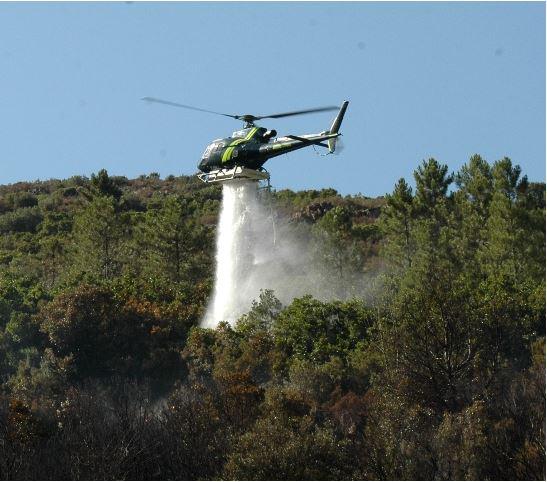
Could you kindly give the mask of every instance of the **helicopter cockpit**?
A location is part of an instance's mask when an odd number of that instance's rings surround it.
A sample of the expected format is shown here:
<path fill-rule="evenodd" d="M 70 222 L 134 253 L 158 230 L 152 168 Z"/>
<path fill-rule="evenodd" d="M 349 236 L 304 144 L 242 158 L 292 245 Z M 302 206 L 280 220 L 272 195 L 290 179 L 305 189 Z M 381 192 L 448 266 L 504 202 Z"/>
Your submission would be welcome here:
<path fill-rule="evenodd" d="M 204 159 L 208 158 L 213 151 L 216 150 L 220 149 L 226 146 L 226 142 L 225 142 L 221 139 L 217 139 L 212 142 L 212 143 L 208 145 L 203 154 L 202 157 Z"/>

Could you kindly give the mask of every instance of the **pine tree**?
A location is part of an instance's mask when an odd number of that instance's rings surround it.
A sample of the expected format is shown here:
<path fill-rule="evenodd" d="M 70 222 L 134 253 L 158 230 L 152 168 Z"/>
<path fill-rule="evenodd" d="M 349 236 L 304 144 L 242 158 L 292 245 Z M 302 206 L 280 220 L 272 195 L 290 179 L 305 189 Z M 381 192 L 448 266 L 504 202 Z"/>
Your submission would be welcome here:
<path fill-rule="evenodd" d="M 474 155 L 460 170 L 455 177 L 459 189 L 454 196 L 455 203 L 454 211 L 460 231 L 455 239 L 456 249 L 461 260 L 466 266 L 465 272 L 476 282 L 480 281 L 481 271 L 478 254 L 486 242 L 486 227 L 489 216 L 489 209 L 493 193 L 493 185 L 492 170 L 489 164 L 478 155 Z"/>
<path fill-rule="evenodd" d="M 194 208 L 189 201 L 181 197 L 173 196 L 166 199 L 162 207 L 157 210 L 150 210 L 146 216 L 144 231 L 151 269 L 156 275 L 164 276 L 176 283 L 186 280 L 191 281 L 196 279 L 206 260 L 202 259 L 197 255 L 208 241 L 204 228 L 197 223 L 194 215 Z"/>
<path fill-rule="evenodd" d="M 406 267 L 410 267 L 412 263 L 412 258 L 414 250 L 412 237 L 413 217 L 413 196 L 412 189 L 402 177 L 397 183 L 392 194 L 386 195 L 386 204 L 382 211 L 382 215 L 380 219 L 381 230 L 385 237 L 385 241 L 383 253 L 390 261 L 396 264 L 400 264 Z"/>
<path fill-rule="evenodd" d="M 73 265 L 78 273 L 86 273 L 99 279 L 107 280 L 112 278 L 119 273 L 121 265 L 121 244 L 127 225 L 127 220 L 117 212 L 115 199 L 111 197 L 98 196 L 91 201 L 82 211 L 75 216 L 73 235 Z"/>
<path fill-rule="evenodd" d="M 96 175 L 92 173 L 91 180 L 91 184 L 93 187 L 96 194 L 103 196 L 112 196 L 118 201 L 122 193 L 120 189 L 111 177 L 110 178 L 106 169 L 101 169 Z"/>

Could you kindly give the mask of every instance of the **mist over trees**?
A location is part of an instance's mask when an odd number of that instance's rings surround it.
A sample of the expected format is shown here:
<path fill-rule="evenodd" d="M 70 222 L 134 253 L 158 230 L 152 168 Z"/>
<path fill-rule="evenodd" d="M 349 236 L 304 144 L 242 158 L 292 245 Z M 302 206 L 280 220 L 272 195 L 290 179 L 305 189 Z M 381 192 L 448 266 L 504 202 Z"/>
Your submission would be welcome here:
<path fill-rule="evenodd" d="M 104 170 L 90 177 L 0 185 L 0 479 L 92 479 L 409 480 L 545 480 L 545 184 L 532 182 L 507 157 L 491 164 L 475 154 L 456 174 L 435 159 L 424 160 L 414 172 L 414 188 L 403 178 L 386 197 L 340 196 L 335 190 L 271 192 L 272 206 L 309 245 L 311 260 L 324 266 L 334 297 L 324 302 L 305 295 L 284 306 L 272 291 L 264 290 L 234 327 L 222 322 L 215 330 L 198 327 L 212 290 L 216 225 L 222 190 L 185 176 L 162 179 L 155 173 L 132 180 L 111 176 Z"/>

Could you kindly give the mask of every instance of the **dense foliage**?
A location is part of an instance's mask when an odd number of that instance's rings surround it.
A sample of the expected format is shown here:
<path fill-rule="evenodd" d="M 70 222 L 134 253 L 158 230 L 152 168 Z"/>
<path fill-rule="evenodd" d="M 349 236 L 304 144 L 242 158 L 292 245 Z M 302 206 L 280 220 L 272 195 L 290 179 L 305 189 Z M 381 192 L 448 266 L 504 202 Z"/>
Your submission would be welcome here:
<path fill-rule="evenodd" d="M 545 479 L 545 184 L 531 182 L 506 158 L 491 165 L 475 154 L 455 175 L 434 159 L 423 162 L 415 171 L 415 190 L 402 178 L 386 198 L 342 197 L 335 191 L 274 191 L 269 198 L 273 208 L 309 240 L 318 262 L 329 266 L 334 287 L 357 275 L 370 286 L 361 296 L 320 301 L 306 295 L 285 306 L 267 289 L 233 328 L 224 322 L 215 330 L 198 327 L 212 288 L 215 231 L 222 191 L 186 176 L 162 179 L 155 173 L 133 180 L 110 176 L 103 170 L 92 176 L 0 186 L 0 477 L 4 479 L 491 479 Z"/>

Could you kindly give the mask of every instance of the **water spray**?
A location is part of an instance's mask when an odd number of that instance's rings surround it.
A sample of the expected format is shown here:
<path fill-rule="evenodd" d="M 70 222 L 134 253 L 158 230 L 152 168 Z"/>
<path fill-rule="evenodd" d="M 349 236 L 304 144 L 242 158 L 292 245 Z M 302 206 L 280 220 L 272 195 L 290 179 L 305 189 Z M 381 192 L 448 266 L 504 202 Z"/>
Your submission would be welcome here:
<path fill-rule="evenodd" d="M 242 314 L 242 307 L 246 307 L 249 303 L 249 275 L 255 262 L 253 232 L 257 227 L 255 223 L 260 222 L 260 217 L 258 211 L 258 182 L 250 180 L 234 180 L 223 183 L 223 196 L 217 235 L 215 284 L 212 300 L 206 314 L 203 325 L 207 327 L 215 327 L 219 321 L 226 321 L 232 323 Z"/>

